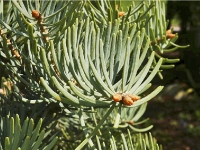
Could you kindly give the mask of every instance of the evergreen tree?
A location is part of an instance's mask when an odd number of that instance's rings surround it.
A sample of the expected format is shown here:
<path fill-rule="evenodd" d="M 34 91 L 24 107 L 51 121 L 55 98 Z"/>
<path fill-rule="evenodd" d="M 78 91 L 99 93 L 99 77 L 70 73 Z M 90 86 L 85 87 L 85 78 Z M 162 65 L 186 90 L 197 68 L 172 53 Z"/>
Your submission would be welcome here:
<path fill-rule="evenodd" d="M 157 74 L 162 79 L 162 70 L 172 68 L 179 59 L 170 59 L 162 57 L 162 52 L 171 52 L 188 46 L 180 46 L 174 43 L 178 37 L 171 29 L 167 29 L 167 22 L 165 18 L 165 3 L 158 0 L 141 1 L 128 6 L 128 11 L 123 11 L 122 2 L 118 1 L 57 1 L 53 0 L 47 1 L 30 1 L 12 0 L 6 1 L 0 0 L 0 62 L 2 74 L 1 86 L 0 131 L 0 149 L 7 150 L 34 150 L 39 149 L 43 150 L 58 149 L 66 150 L 95 149 L 131 149 L 135 150 L 154 149 L 158 150 L 163 149 L 148 132 L 153 126 L 145 126 L 148 119 L 141 119 L 147 107 L 147 102 L 157 95 L 163 88 L 162 84 L 154 89 L 150 89 L 152 80 Z"/>

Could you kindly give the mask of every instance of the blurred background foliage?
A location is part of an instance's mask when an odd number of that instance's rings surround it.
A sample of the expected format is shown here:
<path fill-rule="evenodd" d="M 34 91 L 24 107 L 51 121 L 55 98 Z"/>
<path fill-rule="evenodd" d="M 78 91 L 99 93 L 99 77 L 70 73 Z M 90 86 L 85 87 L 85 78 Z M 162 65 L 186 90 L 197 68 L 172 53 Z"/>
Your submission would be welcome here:
<path fill-rule="evenodd" d="M 156 97 L 148 104 L 146 115 L 151 118 L 152 124 L 155 125 L 152 131 L 153 135 L 157 138 L 159 143 L 163 144 L 164 149 L 168 149 L 175 150 L 179 149 L 186 150 L 195 150 L 199 149 L 200 145 L 198 141 L 200 140 L 200 73 L 200 43 L 200 1 L 180 1 L 170 0 L 166 2 L 167 7 L 166 17 L 169 21 L 168 28 L 173 28 L 174 32 L 179 34 L 179 38 L 177 42 L 179 44 L 188 43 L 190 47 L 173 52 L 169 54 L 163 54 L 170 58 L 175 58 L 179 57 L 180 61 L 173 69 L 167 70 L 163 72 L 165 80 L 159 80 L 158 78 L 154 80 L 154 84 L 157 84 L 161 82 L 165 85 L 165 89 Z"/>

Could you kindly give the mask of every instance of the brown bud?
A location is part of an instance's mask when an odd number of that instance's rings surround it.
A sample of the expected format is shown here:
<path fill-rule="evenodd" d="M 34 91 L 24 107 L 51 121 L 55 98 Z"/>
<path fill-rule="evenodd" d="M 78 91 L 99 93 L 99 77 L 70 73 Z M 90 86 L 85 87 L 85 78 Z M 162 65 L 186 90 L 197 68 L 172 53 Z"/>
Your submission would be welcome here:
<path fill-rule="evenodd" d="M 40 15 L 39 11 L 35 10 L 32 10 L 32 17 L 36 18 L 37 19 Z"/>
<path fill-rule="evenodd" d="M 123 16 L 125 12 L 118 12 L 118 16 L 121 17 Z"/>
<path fill-rule="evenodd" d="M 3 34 L 3 30 L 0 30 L 0 34 L 2 35 Z"/>
<path fill-rule="evenodd" d="M 112 99 L 116 102 L 118 102 L 122 100 L 122 95 L 120 94 L 114 94 L 112 97 Z"/>
<path fill-rule="evenodd" d="M 42 21 L 43 23 L 43 18 L 41 14 L 40 14 L 38 18 L 37 19 L 39 24 L 41 25 Z"/>
<path fill-rule="evenodd" d="M 13 50 L 14 57 L 15 55 L 16 57 L 16 58 L 20 60 L 21 58 L 21 57 L 18 52 L 17 50 Z"/>
<path fill-rule="evenodd" d="M 140 97 L 136 95 L 132 94 L 129 95 L 129 96 L 132 100 L 133 102 L 138 100 L 139 98 L 140 100 Z"/>
<path fill-rule="evenodd" d="M 175 34 L 169 34 L 165 37 L 167 37 L 167 39 L 171 39 L 175 37 Z"/>
<path fill-rule="evenodd" d="M 45 33 L 46 33 L 45 27 L 44 26 L 40 26 L 40 30 Z"/>
<path fill-rule="evenodd" d="M 128 124 L 133 125 L 135 123 L 132 121 L 127 121 Z"/>
<path fill-rule="evenodd" d="M 7 39 L 7 44 L 10 45 L 11 43 L 10 39 Z"/>
<path fill-rule="evenodd" d="M 122 100 L 123 104 L 129 106 L 133 105 L 134 102 L 133 101 L 128 95 L 124 95 L 126 96 L 123 96 Z"/>
<path fill-rule="evenodd" d="M 175 34 L 172 34 L 171 30 L 167 30 L 166 33 L 166 37 L 167 39 L 171 39 L 175 37 Z"/>
<path fill-rule="evenodd" d="M 170 29 L 166 31 L 166 35 L 171 34 L 172 33 Z"/>

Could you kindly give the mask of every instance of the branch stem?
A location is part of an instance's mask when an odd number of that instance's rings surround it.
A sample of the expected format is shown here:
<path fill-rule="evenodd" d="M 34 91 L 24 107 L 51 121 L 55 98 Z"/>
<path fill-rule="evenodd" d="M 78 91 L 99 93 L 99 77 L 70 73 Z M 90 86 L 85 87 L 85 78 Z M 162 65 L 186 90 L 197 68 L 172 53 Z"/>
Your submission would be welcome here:
<path fill-rule="evenodd" d="M 104 122 L 113 110 L 115 108 L 116 104 L 116 102 L 113 102 L 112 106 L 111 106 L 104 116 L 98 124 L 90 135 L 74 150 L 79 150 L 85 146 L 85 143 L 86 145 L 88 141 L 95 135 L 96 135 L 96 133 L 101 126 L 102 126 Z"/>

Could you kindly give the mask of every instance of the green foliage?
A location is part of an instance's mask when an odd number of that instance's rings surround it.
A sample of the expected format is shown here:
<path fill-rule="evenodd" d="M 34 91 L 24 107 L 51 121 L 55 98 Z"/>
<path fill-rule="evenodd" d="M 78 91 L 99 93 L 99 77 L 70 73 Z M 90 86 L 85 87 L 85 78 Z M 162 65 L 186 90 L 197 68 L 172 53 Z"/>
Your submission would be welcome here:
<path fill-rule="evenodd" d="M 19 115 L 14 116 L 16 117 L 9 117 L 9 116 L 1 118 L 1 145 L 1 149 L 8 150 L 12 150 L 10 149 L 17 150 L 25 150 L 29 149 L 34 150 L 39 149 L 48 150 L 53 149 L 53 147 L 55 144 L 57 140 L 57 137 L 54 137 L 54 139 L 46 144 L 44 140 L 43 139 L 48 135 L 45 135 L 45 131 L 44 130 L 40 131 L 40 130 L 42 123 L 42 119 L 39 120 L 36 126 L 34 126 L 34 120 L 29 118 L 25 119 L 22 125 L 20 124 L 20 120 Z"/>
<path fill-rule="evenodd" d="M 56 149 L 55 144 L 57 143 L 59 131 L 55 129 L 58 120 L 63 114 L 59 106 L 54 104 L 42 103 L 32 104 L 28 102 L 23 102 L 18 96 L 13 93 L 8 94 L 10 95 L 4 96 L 1 95 L 0 122 L 1 126 L 0 127 L 0 133 L 1 137 L 0 145 L 1 149 L 9 150 L 11 149 L 15 150 L 16 149 Z M 55 112 L 56 109 L 56 114 Z"/>
<path fill-rule="evenodd" d="M 0 64 L 5 67 L 8 79 L 2 78 L 2 89 L 7 92 L 1 95 L 1 105 L 6 109 L 1 109 L 2 116 L 1 121 L 1 148 L 10 149 L 50 149 L 54 148 L 63 149 L 121 149 L 161 149 L 150 134 L 135 134 L 138 132 L 145 132 L 151 129 L 152 125 L 145 127 L 140 125 L 146 122 L 149 119 L 143 119 L 142 116 L 146 110 L 147 102 L 157 95 L 163 88 L 163 86 L 159 86 L 147 94 L 146 92 L 151 86 L 152 79 L 158 74 L 162 79 L 161 70 L 172 68 L 174 63 L 180 60 L 164 58 L 160 55 L 164 52 L 170 52 L 187 46 L 180 46 L 173 43 L 177 40 L 178 36 L 173 34 L 169 37 L 166 32 L 167 21 L 165 19 L 165 7 L 164 3 L 158 0 L 154 1 L 142 1 L 137 4 L 132 3 L 127 12 L 122 12 L 121 2 L 117 1 L 19 1 L 11 0 L 5 3 L 7 4 L 7 9 L 0 9 L 0 47 Z M 124 95 L 133 95 L 140 96 L 140 99 L 136 101 L 131 105 L 125 104 Z M 122 97 L 121 102 L 115 102 L 112 97 L 116 94 L 121 94 Z M 4 8 L 4 1 L 0 0 L 0 7 Z"/>

